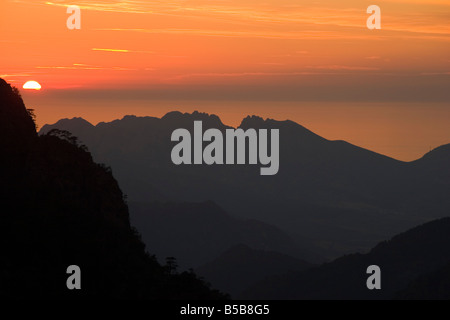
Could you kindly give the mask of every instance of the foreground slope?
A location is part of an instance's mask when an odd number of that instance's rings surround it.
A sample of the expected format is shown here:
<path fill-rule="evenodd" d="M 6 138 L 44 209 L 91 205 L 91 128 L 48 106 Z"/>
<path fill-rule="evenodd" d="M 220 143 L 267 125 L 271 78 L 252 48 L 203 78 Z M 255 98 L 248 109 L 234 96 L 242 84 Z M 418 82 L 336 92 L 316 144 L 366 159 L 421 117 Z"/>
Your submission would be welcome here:
<path fill-rule="evenodd" d="M 211 290 L 192 273 L 177 274 L 172 266 L 162 266 L 152 257 L 145 252 L 145 247 L 136 231 L 130 227 L 128 209 L 119 186 L 107 167 L 94 163 L 90 154 L 67 132 L 53 131 L 38 138 L 30 110 L 26 110 L 18 91 L 0 78 L 0 195 L 1 199 L 0 226 L 0 298 L 110 298 L 193 299 L 224 298 L 222 294 Z M 66 268 L 71 265 L 78 265 L 81 269 L 82 290 L 69 291 L 66 286 Z"/>
<path fill-rule="evenodd" d="M 398 235 L 388 241 L 382 242 L 375 247 L 367 254 L 354 254 L 345 256 L 324 265 L 304 271 L 269 278 L 248 289 L 241 297 L 248 299 L 369 299 L 420 298 L 447 297 L 450 289 L 448 285 L 448 266 L 450 259 L 450 218 L 443 218 L 420 226 Z M 366 286 L 367 275 L 366 270 L 369 265 L 378 265 L 381 269 L 381 290 L 368 290 Z M 442 274 L 446 276 L 440 279 L 444 282 L 440 284 L 437 276 Z"/>
<path fill-rule="evenodd" d="M 242 291 L 267 277 L 297 271 L 301 271 L 312 267 L 312 265 L 306 262 L 281 253 L 267 250 L 256 250 L 242 244 L 238 244 L 228 249 L 215 259 L 195 269 L 198 274 L 206 279 L 214 285 L 214 287 L 219 288 L 224 291 L 230 293 L 233 298 L 238 297 L 242 295 Z"/>

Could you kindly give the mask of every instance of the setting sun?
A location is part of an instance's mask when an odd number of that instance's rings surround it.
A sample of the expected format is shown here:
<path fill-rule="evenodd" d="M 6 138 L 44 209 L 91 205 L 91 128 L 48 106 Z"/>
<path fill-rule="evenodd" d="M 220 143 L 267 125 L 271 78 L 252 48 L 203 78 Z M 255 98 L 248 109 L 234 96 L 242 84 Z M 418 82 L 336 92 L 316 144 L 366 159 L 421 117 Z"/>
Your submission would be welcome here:
<path fill-rule="evenodd" d="M 38 82 L 34 81 L 28 81 L 23 85 L 23 89 L 38 90 L 42 89 L 41 88 L 41 86 Z"/>

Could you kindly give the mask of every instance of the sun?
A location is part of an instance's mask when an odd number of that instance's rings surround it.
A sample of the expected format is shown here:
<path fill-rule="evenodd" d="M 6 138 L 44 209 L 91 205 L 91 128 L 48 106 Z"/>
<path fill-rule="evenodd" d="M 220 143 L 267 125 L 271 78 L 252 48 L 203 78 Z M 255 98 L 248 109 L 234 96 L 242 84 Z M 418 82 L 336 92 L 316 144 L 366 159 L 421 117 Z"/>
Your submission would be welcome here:
<path fill-rule="evenodd" d="M 23 85 L 23 89 L 35 90 L 39 90 L 41 89 L 41 85 L 38 82 L 34 81 L 28 81 Z"/>

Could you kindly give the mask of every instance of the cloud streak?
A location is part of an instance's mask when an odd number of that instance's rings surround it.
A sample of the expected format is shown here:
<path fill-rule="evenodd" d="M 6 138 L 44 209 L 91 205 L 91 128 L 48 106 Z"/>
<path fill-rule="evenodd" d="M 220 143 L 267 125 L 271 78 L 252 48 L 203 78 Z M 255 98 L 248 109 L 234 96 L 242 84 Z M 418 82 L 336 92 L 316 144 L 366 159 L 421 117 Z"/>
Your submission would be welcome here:
<path fill-rule="evenodd" d="M 153 54 L 156 52 L 150 51 L 142 51 L 123 49 L 119 49 L 101 48 L 93 48 L 90 50 L 95 51 L 113 52 L 120 53 L 144 53 Z"/>
<path fill-rule="evenodd" d="M 245 31 L 201 29 L 175 29 L 171 28 L 163 29 L 123 28 L 98 28 L 97 31 L 111 31 L 134 32 L 154 34 L 185 35 L 202 36 L 221 37 L 244 38 L 255 38 L 278 39 L 289 39 L 293 40 L 310 39 L 326 40 L 333 39 L 367 39 L 366 35 L 352 34 L 346 34 L 336 31 L 328 31 L 306 30 L 295 32 L 290 31 L 288 32 L 260 31 Z M 378 36 L 372 36 L 373 40 L 380 40 L 383 38 Z"/>
<path fill-rule="evenodd" d="M 308 69 L 312 69 L 331 70 L 340 70 L 359 71 L 376 71 L 381 69 L 376 67 L 356 66 L 336 65 L 327 65 L 325 66 L 309 66 L 305 67 Z"/>
<path fill-rule="evenodd" d="M 76 63 L 71 65 L 65 66 L 37 66 L 34 68 L 39 69 L 52 69 L 73 70 L 103 70 L 122 71 L 127 71 L 136 70 L 138 69 L 117 66 L 109 67 L 100 66 L 96 66 L 84 64 L 78 64 Z"/>
<path fill-rule="evenodd" d="M 359 1 L 348 1 L 336 4 L 325 0 L 323 5 L 317 2 L 313 5 L 307 4 L 292 5 L 290 1 L 280 1 L 276 3 L 271 1 L 256 4 L 250 1 L 188 1 L 184 0 L 160 1 L 86 1 L 80 0 L 76 3 L 81 9 L 86 10 L 133 14 L 164 15 L 184 19 L 187 15 L 191 19 L 195 18 L 202 20 L 216 21 L 231 26 L 237 24 L 263 27 L 279 25 L 286 26 L 286 30 L 301 25 L 305 25 L 336 27 L 348 27 L 360 29 L 366 29 L 365 21 L 367 16 Z M 427 7 L 434 5 L 424 1 L 413 1 L 420 11 L 409 12 L 406 7 L 402 8 L 397 5 L 396 9 L 383 12 L 383 30 L 441 35 L 450 36 L 450 26 L 448 22 L 449 16 L 441 8 L 449 8 L 448 2 L 440 1 L 435 1 L 436 11 L 420 10 L 420 6 Z M 74 3 L 66 1 L 53 2 L 41 1 L 45 5 L 65 7 Z M 386 7 L 392 3 L 411 3 L 412 1 L 386 1 Z"/>
<path fill-rule="evenodd" d="M 92 48 L 93 51 L 101 51 L 112 52 L 127 53 L 131 51 L 124 49 L 114 49 L 98 48 Z"/>
<path fill-rule="evenodd" d="M 218 72 L 202 73 L 194 73 L 177 75 L 172 77 L 168 78 L 168 80 L 180 80 L 190 78 L 227 78 L 250 77 L 279 77 L 302 76 L 332 75 L 338 75 L 349 74 L 351 73 L 335 72 L 329 72 L 298 71 L 294 72 L 245 72 L 223 73 Z M 342 70 L 351 71 L 375 71 L 379 68 L 358 67 L 344 66 L 324 66 L 322 67 L 307 67 L 313 69 L 320 69 L 338 71 Z"/>

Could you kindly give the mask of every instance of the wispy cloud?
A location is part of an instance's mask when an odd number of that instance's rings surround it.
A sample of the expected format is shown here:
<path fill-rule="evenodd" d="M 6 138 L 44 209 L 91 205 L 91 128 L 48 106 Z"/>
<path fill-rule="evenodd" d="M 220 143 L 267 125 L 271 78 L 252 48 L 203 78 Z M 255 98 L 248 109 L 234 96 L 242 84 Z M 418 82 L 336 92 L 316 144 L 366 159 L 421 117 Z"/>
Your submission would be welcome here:
<path fill-rule="evenodd" d="M 102 11 L 110 12 L 129 13 L 145 14 L 146 13 L 153 13 L 146 4 L 142 1 L 125 1 L 127 0 L 119 1 L 101 1 L 97 0 L 96 2 L 79 0 L 76 4 L 81 9 L 85 10 Z M 53 2 L 47 1 L 39 1 L 46 5 L 63 7 L 67 7 L 71 5 L 74 5 L 75 3 L 66 1 Z"/>
<path fill-rule="evenodd" d="M 210 36 L 219 37 L 257 38 L 278 39 L 289 39 L 293 40 L 310 39 L 367 39 L 366 35 L 356 34 L 349 34 L 351 33 L 344 34 L 338 31 L 305 30 L 296 32 L 294 31 L 285 32 L 269 31 L 246 31 L 199 29 L 171 29 L 173 28 L 161 29 L 125 28 L 100 28 L 94 30 L 105 31 L 112 31 L 135 32 L 159 34 L 190 35 Z M 373 36 L 372 40 L 382 39 L 382 37 L 377 36 Z"/>
<path fill-rule="evenodd" d="M 29 73 L 17 73 L 13 74 L 0 74 L 0 78 L 4 78 L 19 77 L 26 77 L 33 76 Z"/>
<path fill-rule="evenodd" d="M 421 73 L 422 76 L 429 76 L 444 75 L 450 75 L 450 71 L 445 72 L 445 71 L 441 72 L 433 72 Z"/>
<path fill-rule="evenodd" d="M 126 53 L 146 53 L 153 54 L 156 52 L 150 51 L 140 51 L 136 50 L 120 49 L 101 48 L 100 48 L 92 48 L 92 51 L 102 51 L 109 52 Z"/>
<path fill-rule="evenodd" d="M 322 66 L 309 66 L 305 67 L 308 69 L 312 69 L 331 70 L 340 70 L 359 71 L 375 71 L 380 70 L 380 69 L 376 67 L 358 66 L 335 65 L 334 65 L 326 65 Z"/>
<path fill-rule="evenodd" d="M 257 64 L 266 65 L 281 66 L 286 65 L 286 63 L 278 62 L 262 62 Z"/>
<path fill-rule="evenodd" d="M 92 48 L 93 51 L 102 51 L 113 52 L 126 53 L 131 51 L 124 49 L 113 49 L 97 48 Z"/>
<path fill-rule="evenodd" d="M 91 65 L 74 63 L 75 64 L 64 66 L 37 66 L 34 68 L 39 69 L 56 69 L 77 70 L 106 70 L 125 71 L 136 70 L 138 69 L 117 66 L 109 67 L 99 66 L 95 66 Z"/>
<path fill-rule="evenodd" d="M 345 73 L 337 72 L 321 72 L 301 71 L 296 72 L 245 72 L 225 73 L 215 72 L 209 73 L 193 73 L 177 75 L 169 78 L 166 80 L 180 80 L 188 78 L 225 78 L 248 77 L 275 77 L 298 76 L 303 76 L 326 75 L 340 75 Z"/>
<path fill-rule="evenodd" d="M 256 6 L 253 1 L 222 1 L 200 0 L 194 1 L 190 0 L 128 1 L 124 0 L 94 1 L 78 0 L 77 5 L 84 10 L 88 10 L 134 14 L 149 14 L 173 16 L 185 19 L 188 15 L 190 19 L 197 19 L 213 21 L 219 21 L 223 24 L 233 25 L 237 23 L 244 25 L 277 27 L 281 25 L 290 28 L 301 25 L 349 27 L 361 29 L 365 29 L 365 11 L 358 1 L 350 1 L 346 4 L 325 2 L 322 6 L 318 3 L 310 4 L 301 4 L 292 5 L 291 1 L 267 2 L 260 3 Z M 397 9 L 383 12 L 383 30 L 429 34 L 450 35 L 450 26 L 448 22 L 449 14 L 439 9 L 448 8 L 449 4 L 445 1 L 434 1 L 437 10 L 420 10 L 420 6 L 429 7 L 434 5 L 427 1 L 412 1 L 419 7 L 417 12 Z M 67 6 L 74 3 L 66 1 L 40 1 L 40 3 L 53 6 Z M 388 1 L 386 2 L 404 2 L 406 1 Z M 412 3 L 410 0 L 405 3 Z"/>

